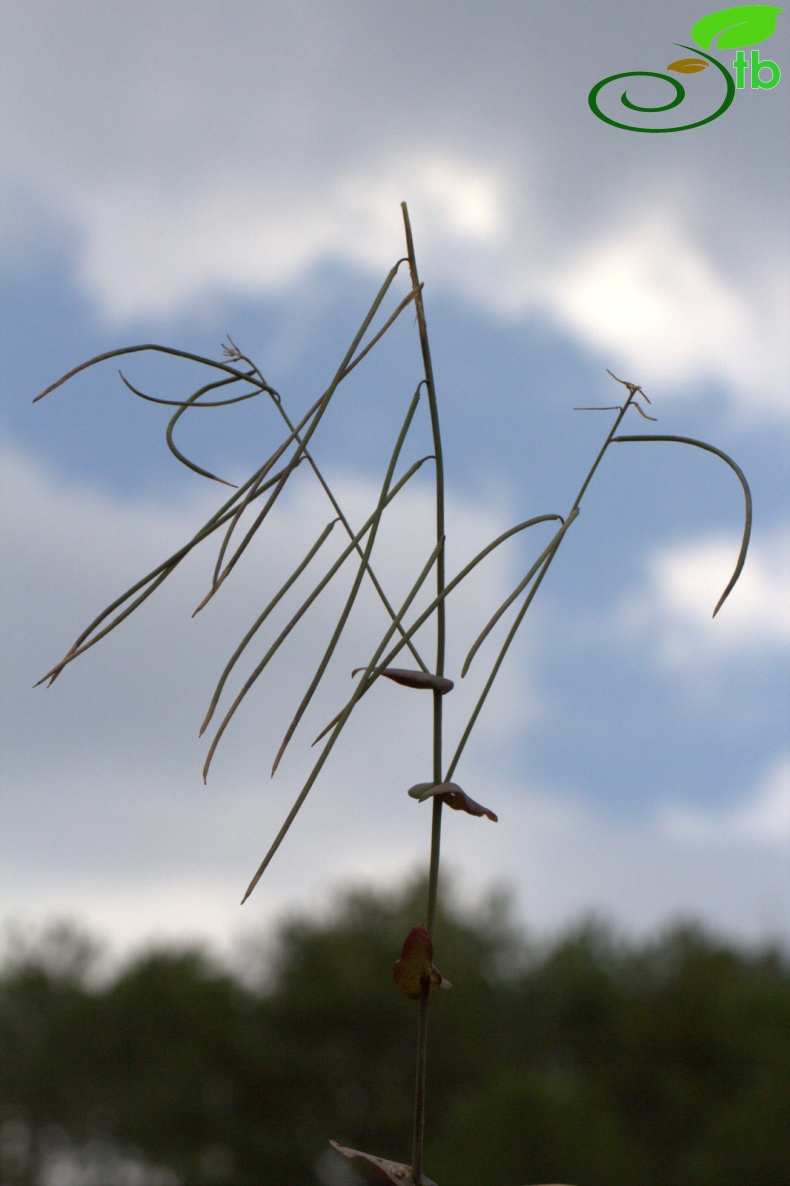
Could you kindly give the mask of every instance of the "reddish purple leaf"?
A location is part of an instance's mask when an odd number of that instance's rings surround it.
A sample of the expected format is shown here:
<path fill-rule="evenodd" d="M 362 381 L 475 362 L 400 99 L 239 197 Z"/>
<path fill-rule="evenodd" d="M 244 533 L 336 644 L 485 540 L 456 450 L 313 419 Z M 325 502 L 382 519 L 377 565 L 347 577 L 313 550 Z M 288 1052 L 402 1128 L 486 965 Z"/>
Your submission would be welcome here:
<path fill-rule="evenodd" d="M 418 1000 L 432 983 L 437 987 L 450 988 L 450 984 L 432 963 L 433 945 L 427 930 L 423 924 L 419 924 L 410 931 L 403 945 L 401 958 L 393 965 L 393 977 L 400 991 L 410 999 Z"/>

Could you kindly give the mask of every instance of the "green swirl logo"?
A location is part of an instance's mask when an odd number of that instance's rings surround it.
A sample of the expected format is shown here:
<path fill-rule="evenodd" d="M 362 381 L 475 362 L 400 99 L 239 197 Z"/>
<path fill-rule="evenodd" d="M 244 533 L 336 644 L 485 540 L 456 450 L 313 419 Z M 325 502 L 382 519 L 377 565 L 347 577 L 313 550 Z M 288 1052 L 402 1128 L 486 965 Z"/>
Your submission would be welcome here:
<path fill-rule="evenodd" d="M 602 111 L 598 101 L 600 93 L 608 84 L 631 78 L 654 78 L 668 83 L 674 94 L 667 103 L 643 106 L 629 98 L 627 88 L 620 96 L 620 104 L 630 111 L 653 114 L 669 111 L 680 106 L 687 94 L 681 81 L 666 74 L 648 70 L 619 72 L 593 85 L 588 97 L 588 105 L 595 116 L 613 127 L 640 133 L 658 134 L 690 130 L 715 120 L 729 108 L 737 90 L 745 87 L 748 73 L 751 89 L 772 89 L 779 81 L 781 73 L 775 62 L 760 58 L 757 50 L 751 50 L 751 61 L 743 54 L 743 48 L 767 40 L 775 30 L 777 15 L 784 10 L 775 6 L 759 5 L 742 5 L 721 10 L 704 17 L 693 26 L 691 35 L 703 50 L 712 48 L 717 39 L 716 50 L 736 48 L 738 52 L 733 63 L 734 75 L 717 60 L 694 46 L 675 44 L 697 56 L 679 59 L 669 64 L 665 69 L 684 74 L 697 74 L 711 65 L 721 74 L 725 88 L 723 100 L 713 113 L 695 121 L 668 127 L 648 127 L 635 125 L 613 118 Z"/>

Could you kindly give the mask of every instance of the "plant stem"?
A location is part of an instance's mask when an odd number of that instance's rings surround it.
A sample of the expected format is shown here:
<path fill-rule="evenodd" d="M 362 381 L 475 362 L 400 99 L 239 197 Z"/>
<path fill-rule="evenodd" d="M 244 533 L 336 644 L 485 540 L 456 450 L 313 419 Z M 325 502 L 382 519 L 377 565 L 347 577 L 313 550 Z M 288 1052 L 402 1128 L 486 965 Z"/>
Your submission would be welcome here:
<path fill-rule="evenodd" d="M 429 989 L 425 985 L 420 999 L 418 1027 L 418 1044 L 415 1095 L 412 1164 L 411 1180 L 414 1186 L 422 1186 L 422 1159 L 424 1128 L 426 1072 L 427 1036 L 429 998 Z"/>
<path fill-rule="evenodd" d="M 436 469 L 436 543 L 444 540 L 444 481 L 443 458 L 438 410 L 424 308 L 407 205 L 404 201 L 402 207 L 409 266 L 415 303 L 433 438 Z M 413 1138 L 412 1175 L 414 1186 L 422 1186 L 422 1158 L 424 1127 L 427 1054 L 427 1029 L 430 985 L 425 983 L 420 1001 Z M 441 799 L 435 798 L 433 804 L 426 930 L 433 935 L 438 893 L 442 807 Z M 443 545 L 438 552 L 436 562 L 437 611 L 437 652 L 435 674 L 442 676 L 444 671 L 446 622 L 444 594 L 445 588 L 445 560 Z M 436 783 L 442 782 L 442 694 L 434 690 L 433 695 L 433 777 Z"/>
<path fill-rule="evenodd" d="M 444 777 L 445 782 L 451 778 L 490 690 L 493 685 L 506 653 L 552 562 L 567 531 L 578 515 L 582 499 L 617 430 L 640 387 L 612 377 L 628 388 L 629 394 L 622 407 L 618 407 L 618 415 L 587 475 L 568 515 L 548 547 L 530 571 L 522 584 L 523 589 L 536 574 L 536 578 L 507 636 L 460 740 L 447 772 Z M 477 642 L 470 653 L 470 658 L 476 648 Z"/>
<path fill-rule="evenodd" d="M 638 385 L 620 379 L 611 372 L 606 372 L 617 382 L 628 389 L 629 394 L 623 405 L 617 409 L 619 413 L 597 456 L 586 477 L 573 505 L 572 511 L 578 511 L 583 496 L 596 470 L 613 439 L 621 422 L 625 416 L 630 405 L 635 402 L 635 397 L 638 392 L 646 398 Z"/>

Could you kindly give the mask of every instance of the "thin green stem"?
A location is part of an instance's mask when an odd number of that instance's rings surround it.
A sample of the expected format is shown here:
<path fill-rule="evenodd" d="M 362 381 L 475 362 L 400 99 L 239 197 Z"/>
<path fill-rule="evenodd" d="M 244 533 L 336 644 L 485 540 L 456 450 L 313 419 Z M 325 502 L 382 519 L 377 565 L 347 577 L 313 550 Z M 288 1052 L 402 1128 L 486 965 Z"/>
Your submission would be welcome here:
<path fill-rule="evenodd" d="M 333 380 L 314 406 L 314 413 L 305 435 L 301 438 L 293 456 L 285 468 L 279 482 L 234 554 L 216 578 L 209 593 L 197 609 L 202 609 L 228 576 L 281 492 L 290 474 L 302 459 L 307 445 L 318 426 L 336 390 L 347 374 L 351 361 L 396 275 L 400 265 L 399 260 L 390 271 L 375 298 L 334 376 Z M 290 438 L 297 436 L 294 430 Z M 305 423 L 305 416 L 299 427 Z"/>
<path fill-rule="evenodd" d="M 419 403 L 420 392 L 418 387 L 413 397 L 392 453 L 363 553 L 350 591 L 326 650 L 290 724 L 273 763 L 271 774 L 274 775 L 281 758 L 326 670 L 348 620 L 369 564 L 382 516 L 387 505 L 387 499 L 397 463 Z"/>
<path fill-rule="evenodd" d="M 103 361 L 134 353 L 149 352 L 161 353 L 195 362 L 224 371 L 236 379 L 249 379 L 249 376 L 225 363 L 178 349 L 154 344 L 142 344 L 136 346 L 120 348 L 102 353 L 80 364 L 51 384 L 34 398 L 32 402 L 37 402 L 81 372 Z M 264 384 L 264 389 L 268 390 L 268 384 Z"/>
<path fill-rule="evenodd" d="M 209 708 L 199 731 L 200 737 L 210 723 L 226 682 L 234 666 L 253 637 L 272 611 L 289 590 L 312 560 L 327 538 L 338 520 L 334 519 L 328 524 L 306 555 L 281 586 L 249 629 L 227 663 L 213 693 Z"/>
<path fill-rule="evenodd" d="M 203 775 L 205 781 L 212 758 L 221 736 L 239 705 L 260 675 L 267 664 L 307 610 L 317 598 L 355 548 L 355 544 L 370 528 L 376 517 L 375 511 L 311 592 L 271 646 L 251 674 L 226 713 L 211 744 L 204 767 Z M 413 464 L 388 494 L 387 503 L 391 502 L 405 484 L 418 470 L 423 463 L 424 458 Z M 400 620 L 400 614 L 393 621 L 385 638 L 388 640 Z"/>
<path fill-rule="evenodd" d="M 435 482 L 436 492 L 436 538 L 439 543 L 445 539 L 444 475 L 443 456 L 438 408 L 425 314 L 407 205 L 404 201 L 402 207 L 410 273 L 414 295 L 436 462 Z M 412 1176 L 415 1186 L 422 1186 L 422 1168 L 427 1056 L 427 1028 L 429 997 L 429 985 L 424 985 L 421 999 L 418 1038 L 412 1166 Z M 426 929 L 433 934 L 438 894 L 442 808 L 442 802 L 437 797 L 433 804 Z M 436 613 L 437 647 L 435 673 L 441 677 L 444 672 L 446 636 L 445 583 L 445 557 L 443 545 L 437 554 L 436 567 L 437 606 Z M 441 782 L 442 760 L 442 695 L 437 689 L 433 693 L 433 775 L 436 782 Z"/>
<path fill-rule="evenodd" d="M 454 577 L 446 585 L 441 598 L 446 600 L 449 594 L 457 588 L 475 567 L 493 551 L 513 535 L 542 522 L 556 520 L 562 522 L 562 517 L 556 514 L 548 514 L 525 521 L 510 528 L 488 544 Z M 402 637 L 366 680 L 363 694 L 367 692 L 378 677 L 382 669 L 390 666 L 401 650 L 419 630 L 425 622 L 432 617 L 441 599 L 435 597 L 406 631 L 401 631 Z M 313 744 L 320 740 L 339 718 L 340 713 L 315 740 Z M 394 632 L 394 627 L 390 627 L 384 641 L 388 642 Z"/>
<path fill-rule="evenodd" d="M 118 597 L 93 620 L 73 644 L 62 660 L 38 681 L 36 686 L 46 680 L 52 683 L 66 666 L 108 634 L 137 608 L 174 569 L 191 550 L 231 518 L 234 513 L 231 506 L 260 477 L 260 471 L 247 481 L 203 526 L 190 541 Z M 101 623 L 127 600 L 146 585 L 148 586 L 141 595 L 92 638 L 89 637 Z M 262 487 L 257 491 L 256 497 L 278 481 L 280 475 L 276 474 Z"/>
<path fill-rule="evenodd" d="M 411 1182 L 416 1186 L 422 1186 L 422 1153 L 424 1138 L 425 1097 L 426 1079 L 426 1060 L 430 995 L 428 986 L 424 986 L 419 1005 L 415 1086 L 415 1105 L 413 1123 L 413 1144 Z M 440 800 L 434 799 L 434 809 L 441 806 Z"/>
<path fill-rule="evenodd" d="M 507 652 L 552 562 L 567 531 L 578 515 L 582 499 L 620 424 L 637 393 L 642 393 L 640 386 L 623 381 L 612 375 L 616 381 L 628 388 L 629 395 L 622 407 L 618 407 L 618 415 L 601 448 L 587 474 L 568 515 L 560 529 L 521 583 L 516 592 L 522 591 L 534 576 L 535 580 L 503 644 L 479 698 L 463 732 L 448 770 L 439 781 L 450 781 L 466 744 Z M 485 628 L 470 650 L 464 669 L 466 670 L 471 659 L 483 639 L 513 599 L 512 594 Z"/>
<path fill-rule="evenodd" d="M 530 571 L 538 575 L 517 616 L 498 655 L 475 707 L 467 723 L 447 772 L 442 781 L 450 781 L 466 744 L 511 643 L 545 576 L 565 533 L 578 515 L 578 508 L 574 508 L 552 542 Z"/>
<path fill-rule="evenodd" d="M 590 469 L 573 504 L 573 509 L 578 509 L 584 494 L 591 481 L 617 430 L 637 392 L 641 392 L 641 388 L 635 385 L 619 379 L 609 371 L 608 373 L 619 383 L 628 388 L 630 394 L 624 404 L 619 409 L 619 413 L 593 464 Z"/>
<path fill-rule="evenodd" d="M 436 560 L 437 554 L 445 541 L 439 541 L 429 557 L 419 577 L 407 595 L 390 628 L 388 634 L 378 647 L 365 672 L 359 685 L 351 699 L 337 720 L 330 736 L 321 754 L 264 859 L 250 883 L 242 900 L 242 905 L 251 894 L 274 855 L 313 785 L 330 752 L 358 701 L 365 690 L 365 681 L 376 666 L 388 639 L 395 630 L 428 576 Z"/>
<path fill-rule="evenodd" d="M 310 452 L 303 447 L 303 454 L 331 503 L 340 521 L 350 538 L 354 537 L 353 530 L 334 494 Z M 396 311 L 381 330 L 347 369 L 346 373 L 355 366 L 380 338 L 402 310 L 414 297 L 410 293 L 408 298 L 399 305 Z M 394 611 L 371 565 L 368 563 L 366 570 L 371 581 L 390 618 L 394 617 Z M 411 640 L 408 645 L 413 657 L 422 670 L 427 671 L 427 666 Z M 294 427 L 280 399 L 274 401 L 287 426 L 293 431 Z M 246 355 L 238 353 L 239 360 L 249 362 L 256 372 L 257 368 Z M 357 543 L 356 549 L 360 557 L 364 554 L 361 544 Z M 301 440 L 297 434 L 296 439 L 301 446 Z"/>

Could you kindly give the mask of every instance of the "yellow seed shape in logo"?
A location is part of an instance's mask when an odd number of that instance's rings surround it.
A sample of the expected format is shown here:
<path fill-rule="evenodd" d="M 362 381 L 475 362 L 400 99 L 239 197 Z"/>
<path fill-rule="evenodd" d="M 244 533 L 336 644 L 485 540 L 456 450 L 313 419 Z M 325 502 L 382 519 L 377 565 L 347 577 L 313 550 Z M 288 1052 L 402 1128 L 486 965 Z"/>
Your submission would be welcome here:
<path fill-rule="evenodd" d="M 699 58 L 684 58 L 676 61 L 668 65 L 667 69 L 677 72 L 690 74 L 695 73 L 707 68 L 707 62 Z"/>

